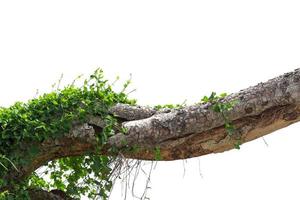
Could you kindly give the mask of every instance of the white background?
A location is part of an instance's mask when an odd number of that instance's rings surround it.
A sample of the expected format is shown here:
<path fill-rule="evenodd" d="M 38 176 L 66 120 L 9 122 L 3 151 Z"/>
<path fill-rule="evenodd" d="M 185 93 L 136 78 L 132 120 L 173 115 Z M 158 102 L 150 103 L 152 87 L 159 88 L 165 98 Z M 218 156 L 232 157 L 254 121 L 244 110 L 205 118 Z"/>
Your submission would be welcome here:
<path fill-rule="evenodd" d="M 64 83 L 69 83 L 79 74 L 88 74 L 98 67 L 102 67 L 111 81 L 117 74 L 126 80 L 131 72 L 133 76 L 133 88 L 138 89 L 131 96 L 138 99 L 139 104 L 150 105 L 169 103 L 182 103 L 185 99 L 189 103 L 197 102 L 212 91 L 231 93 L 297 68 L 300 63 L 300 1 L 228 0 L 193 1 L 189 0 L 157 0 L 145 1 L 141 0 L 103 1 L 65 1 L 61 0 L 43 1 L 28 1 L 0 0 L 0 106 L 8 106 L 17 101 L 24 101 L 34 97 L 37 89 L 42 93 L 51 90 L 51 85 L 64 73 Z M 168 199 L 179 200 L 186 199 L 190 200 L 245 199 L 300 199 L 300 189 L 299 134 L 300 124 L 295 125 L 273 133 L 265 138 L 269 145 L 268 148 L 261 139 L 242 145 L 241 151 L 233 150 L 225 153 L 205 156 L 189 160 L 183 166 L 183 161 L 169 162 L 161 162 L 156 168 L 152 177 L 151 188 L 148 195 L 153 200 L 163 200 Z M 112 199 L 122 199 L 118 185 L 112 195 Z"/>

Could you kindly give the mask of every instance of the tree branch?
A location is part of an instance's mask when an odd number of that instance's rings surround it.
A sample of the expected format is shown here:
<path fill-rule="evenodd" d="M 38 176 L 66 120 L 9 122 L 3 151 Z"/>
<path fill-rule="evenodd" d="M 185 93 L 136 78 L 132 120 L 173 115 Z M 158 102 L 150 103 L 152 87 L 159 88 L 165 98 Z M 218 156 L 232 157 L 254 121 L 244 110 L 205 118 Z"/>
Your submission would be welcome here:
<path fill-rule="evenodd" d="M 90 116 L 86 123 L 74 125 L 71 131 L 60 138 L 47 140 L 40 144 L 36 144 L 40 150 L 30 164 L 22 167 L 21 172 L 17 176 L 18 178 L 27 176 L 39 167 L 51 160 L 63 157 L 81 155 L 85 155 L 89 152 L 109 155 L 109 148 L 116 147 L 125 157 L 130 158 L 146 160 L 155 160 L 155 149 L 159 147 L 162 160 L 172 160 L 188 158 L 214 153 L 226 151 L 234 148 L 234 144 L 238 141 L 244 143 L 263 136 L 279 129 L 283 128 L 300 120 L 300 68 L 294 71 L 257 85 L 230 95 L 219 101 L 226 102 L 236 101 L 234 108 L 228 112 L 228 117 L 235 127 L 236 131 L 232 136 L 228 135 L 224 127 L 224 119 L 221 114 L 213 111 L 211 103 L 203 104 L 197 104 L 179 109 L 168 109 L 160 111 L 147 107 L 126 105 L 118 104 L 109 111 L 119 118 L 119 122 L 127 130 L 127 134 L 119 133 L 109 138 L 108 142 L 100 151 L 96 151 L 96 134 L 102 131 L 104 123 L 100 117 L 96 116 Z M 137 151 L 129 150 L 134 148 L 138 149 Z M 16 179 L 16 175 L 11 174 Z"/>

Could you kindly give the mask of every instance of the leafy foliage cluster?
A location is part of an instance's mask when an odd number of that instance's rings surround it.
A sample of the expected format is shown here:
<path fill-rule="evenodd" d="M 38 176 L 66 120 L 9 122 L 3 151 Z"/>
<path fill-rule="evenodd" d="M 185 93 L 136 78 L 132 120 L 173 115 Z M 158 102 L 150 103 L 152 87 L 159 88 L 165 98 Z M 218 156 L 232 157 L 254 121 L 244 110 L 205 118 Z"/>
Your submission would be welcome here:
<path fill-rule="evenodd" d="M 43 172 L 49 177 L 45 180 L 41 175 L 35 172 L 22 183 L 17 183 L 6 179 L 10 172 L 31 162 L 35 155 L 39 154 L 39 147 L 31 144 L 38 144 L 50 138 L 58 138 L 69 132 L 74 122 L 83 122 L 89 114 L 100 116 L 106 121 L 106 126 L 101 133 L 97 133 L 99 148 L 106 143 L 107 139 L 114 134 L 114 126 L 116 122 L 115 118 L 108 113 L 109 108 L 117 103 L 135 104 L 135 100 L 130 100 L 125 91 L 131 81 L 127 81 L 123 86 L 123 90 L 120 92 L 113 91 L 112 86 L 104 78 L 102 69 L 98 69 L 87 79 L 86 79 L 81 87 L 77 87 L 74 83 L 67 86 L 62 89 L 58 89 L 50 93 L 42 95 L 25 103 L 18 102 L 7 108 L 0 108 L 0 189 L 8 186 L 13 187 L 13 190 L 0 192 L 0 199 L 29 199 L 27 191 L 30 188 L 42 188 L 48 190 L 55 188 L 64 191 L 73 198 L 80 198 L 81 195 L 87 195 L 91 198 L 101 195 L 102 199 L 107 199 L 112 183 L 110 177 L 112 169 L 111 165 L 114 159 L 114 156 L 103 156 L 93 155 L 63 158 L 48 163 L 47 171 Z"/>

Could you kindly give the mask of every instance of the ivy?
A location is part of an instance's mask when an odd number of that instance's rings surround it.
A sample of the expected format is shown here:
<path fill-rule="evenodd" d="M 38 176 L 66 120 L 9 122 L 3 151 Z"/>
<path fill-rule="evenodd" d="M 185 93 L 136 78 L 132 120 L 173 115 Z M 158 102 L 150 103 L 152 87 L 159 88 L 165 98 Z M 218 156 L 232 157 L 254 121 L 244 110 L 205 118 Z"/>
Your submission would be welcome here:
<path fill-rule="evenodd" d="M 183 103 L 179 104 L 170 104 L 156 105 L 155 104 L 154 109 L 158 110 L 166 108 L 171 109 L 180 109 L 184 107 L 185 105 L 186 107 L 186 99 Z"/>
<path fill-rule="evenodd" d="M 75 86 L 75 82 L 59 90 L 59 82 L 56 90 L 50 93 L 42 95 L 25 103 L 17 102 L 13 105 L 7 108 L 0 107 L 0 188 L 10 186 L 14 190 L 5 191 L 0 194 L 0 199 L 30 199 L 27 192 L 29 188 L 41 188 L 47 190 L 55 188 L 63 191 L 70 196 L 78 199 L 83 195 L 88 195 L 91 199 L 100 195 L 102 199 L 107 199 L 112 186 L 111 175 L 112 170 L 111 166 L 115 158 L 113 156 L 91 155 L 63 158 L 49 162 L 43 175 L 49 177 L 46 179 L 36 173 L 31 174 L 28 178 L 21 183 L 17 183 L 4 179 L 10 171 L 17 170 L 18 166 L 26 166 L 39 152 L 39 148 L 33 145 L 25 146 L 29 144 L 39 143 L 50 138 L 58 138 L 69 132 L 73 122 L 84 122 L 88 115 L 95 115 L 100 116 L 105 120 L 106 125 L 103 129 L 102 133 L 97 133 L 99 150 L 114 133 L 114 127 L 116 123 L 116 119 L 108 113 L 109 108 L 118 103 L 124 103 L 134 105 L 136 101 L 129 99 L 125 91 L 131 81 L 126 82 L 122 91 L 118 92 L 113 91 L 112 86 L 104 78 L 102 69 L 98 69 L 87 79 L 84 81 L 81 87 Z"/>
<path fill-rule="evenodd" d="M 8 162 L 10 164 L 14 167 L 14 169 L 18 171 L 18 170 L 12 161 L 11 161 L 4 155 L 0 155 L 0 165 L 3 169 L 4 167 L 4 170 L 8 170 L 9 169 L 5 166 L 4 162 Z M 2 159 L 2 163 L 1 161 Z"/>
<path fill-rule="evenodd" d="M 184 107 L 180 104 L 165 104 L 163 105 L 158 105 L 154 106 L 154 109 L 159 110 L 165 108 L 173 109 L 176 108 L 180 108 Z"/>
<path fill-rule="evenodd" d="M 219 95 L 216 94 L 216 92 L 212 92 L 210 96 L 204 96 L 201 100 L 201 102 L 205 103 L 209 103 L 212 105 L 211 108 L 214 112 L 220 113 L 224 121 L 224 126 L 227 133 L 231 138 L 234 134 L 236 130 L 236 129 L 233 124 L 229 119 L 228 114 L 229 111 L 233 109 L 234 105 L 238 102 L 234 101 L 226 101 L 228 102 L 222 101 L 227 95 L 226 93 L 222 93 Z M 240 138 L 238 138 L 236 144 L 235 142 L 234 146 L 236 149 L 240 149 L 241 142 Z"/>
<path fill-rule="evenodd" d="M 60 79 L 55 90 L 49 93 L 41 95 L 24 103 L 18 102 L 7 108 L 0 107 L 0 188 L 11 188 L 4 191 L 0 192 L 0 200 L 26 199 L 30 199 L 28 189 L 41 189 L 49 191 L 53 189 L 61 190 L 74 199 L 80 199 L 81 195 L 86 195 L 92 199 L 100 196 L 103 200 L 107 200 L 113 185 L 112 177 L 114 169 L 115 156 L 97 155 L 88 153 L 84 156 L 67 157 L 51 161 L 40 170 L 34 172 L 22 182 L 5 178 L 13 171 L 19 171 L 20 167 L 26 166 L 33 161 L 34 157 L 40 153 L 39 144 L 48 139 L 56 139 L 64 136 L 64 134 L 68 133 L 75 122 L 84 122 L 89 115 L 93 115 L 100 116 L 105 122 L 105 126 L 102 131 L 96 133 L 98 144 L 96 148 L 100 150 L 102 146 L 106 144 L 109 138 L 114 135 L 116 129 L 126 134 L 127 130 L 123 128 L 118 128 L 117 119 L 109 113 L 109 109 L 117 103 L 122 103 L 135 105 L 136 101 L 128 98 L 128 93 L 125 92 L 132 80 L 126 81 L 123 85 L 123 89 L 119 92 L 114 92 L 113 87 L 114 83 L 110 84 L 104 77 L 102 69 L 98 69 L 84 81 L 80 86 L 76 86 L 75 82 L 60 89 Z M 227 95 L 224 93 L 218 96 L 214 91 L 209 97 L 203 97 L 202 102 L 207 103 L 211 103 L 213 111 L 220 113 L 225 121 L 225 127 L 227 134 L 231 136 L 235 133 L 235 128 L 228 117 L 228 112 L 233 108 L 234 102 L 226 102 L 220 101 Z M 157 110 L 165 108 L 175 109 L 179 109 L 185 106 L 185 103 L 174 105 L 170 104 L 154 106 Z M 156 147 L 153 152 L 155 160 L 161 160 L 161 151 L 159 147 Z M 128 151 L 134 152 L 139 151 L 139 146 L 128 147 Z M 239 140 L 235 148 L 239 148 L 240 142 Z M 113 147 L 110 152 L 116 151 Z"/>

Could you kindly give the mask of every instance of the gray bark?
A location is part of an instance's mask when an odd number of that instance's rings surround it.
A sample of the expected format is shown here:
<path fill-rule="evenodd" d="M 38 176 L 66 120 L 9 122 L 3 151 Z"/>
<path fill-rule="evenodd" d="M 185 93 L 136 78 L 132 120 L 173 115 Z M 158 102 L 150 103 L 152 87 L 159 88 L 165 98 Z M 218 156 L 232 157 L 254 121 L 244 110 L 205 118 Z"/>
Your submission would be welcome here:
<path fill-rule="evenodd" d="M 236 129 L 234 136 L 228 136 L 224 127 L 224 120 L 220 113 L 212 111 L 210 103 L 204 104 L 199 103 L 179 109 L 164 109 L 159 111 L 149 107 L 123 105 L 119 103 L 109 111 L 116 116 L 121 126 L 127 129 L 127 134 L 119 133 L 111 137 L 100 153 L 103 154 L 109 154 L 108 149 L 113 146 L 118 148 L 123 155 L 128 158 L 147 160 L 155 160 L 154 148 L 160 148 L 161 156 L 162 160 L 172 160 L 188 158 L 200 156 L 208 154 L 226 151 L 234 148 L 234 145 L 238 139 L 243 143 L 256 139 L 277 130 L 299 121 L 300 117 L 300 68 L 265 82 L 230 95 L 221 100 L 225 102 L 233 101 L 237 102 L 232 110 L 227 114 Z M 74 126 L 71 131 L 64 136 L 55 140 L 48 140 L 38 145 L 40 149 L 40 153 L 35 157 L 31 164 L 23 167 L 20 174 L 14 176 L 14 178 L 20 178 L 25 177 L 42 165 L 51 160 L 58 158 L 67 156 L 84 155 L 86 152 L 95 150 L 96 141 L 95 138 L 95 130 L 100 130 L 104 125 L 103 120 L 97 116 L 90 116 L 85 123 Z M 138 151 L 127 151 L 133 147 L 138 147 Z"/>

